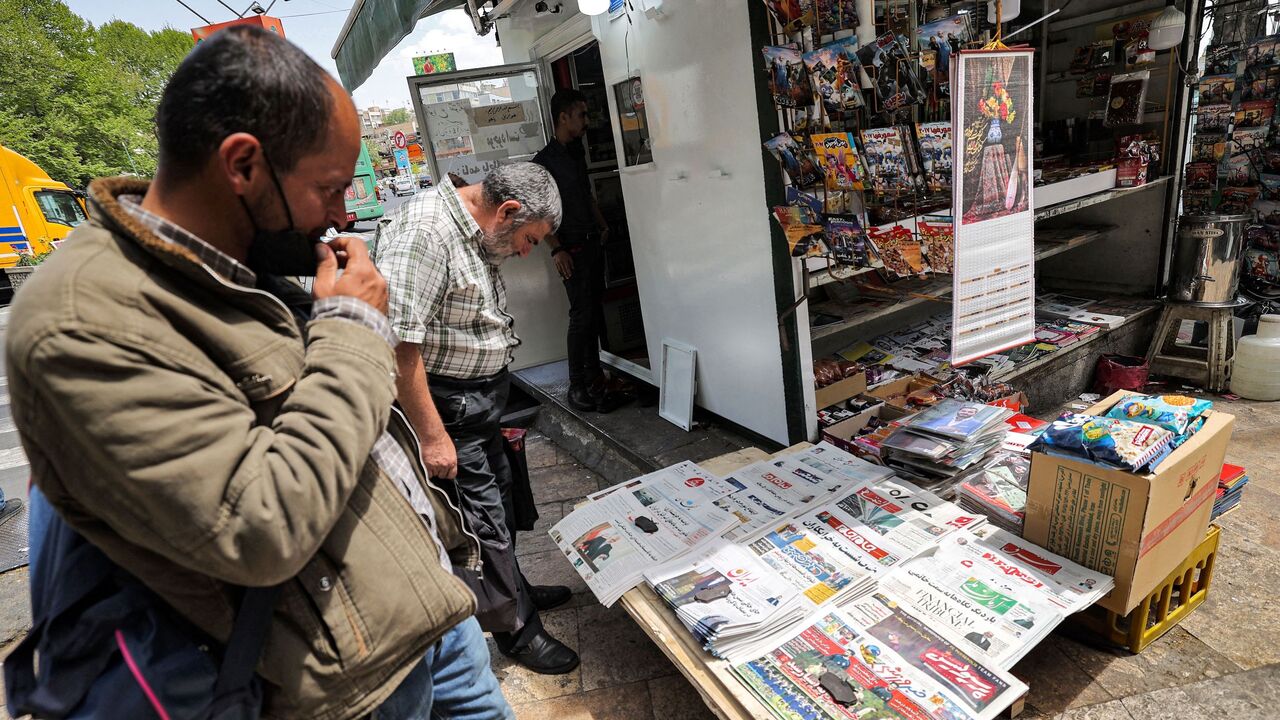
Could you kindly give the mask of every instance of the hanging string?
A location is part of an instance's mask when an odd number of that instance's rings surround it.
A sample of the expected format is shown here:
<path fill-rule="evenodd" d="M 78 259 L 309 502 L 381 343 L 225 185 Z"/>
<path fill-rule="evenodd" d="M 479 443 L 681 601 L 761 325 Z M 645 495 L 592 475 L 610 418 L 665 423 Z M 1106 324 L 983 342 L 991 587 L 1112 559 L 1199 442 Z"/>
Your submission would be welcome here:
<path fill-rule="evenodd" d="M 1003 34 L 1002 0 L 995 0 L 995 14 L 996 24 L 994 36 L 990 42 L 982 48 L 984 51 L 995 50 L 1007 50 L 1010 48 L 1002 42 Z"/>

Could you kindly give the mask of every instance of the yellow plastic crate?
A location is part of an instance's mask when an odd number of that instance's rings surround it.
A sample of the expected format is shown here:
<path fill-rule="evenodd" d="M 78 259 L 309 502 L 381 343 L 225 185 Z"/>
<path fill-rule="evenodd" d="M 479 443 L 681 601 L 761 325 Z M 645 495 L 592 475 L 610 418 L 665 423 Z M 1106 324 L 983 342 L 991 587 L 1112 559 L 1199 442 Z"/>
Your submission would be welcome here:
<path fill-rule="evenodd" d="M 1220 537 L 1220 527 L 1211 525 L 1205 539 L 1143 602 L 1127 615 L 1121 616 L 1114 612 L 1095 606 L 1073 616 L 1073 625 L 1098 635 L 1106 642 L 1127 648 L 1134 653 L 1139 653 L 1172 628 L 1203 602 L 1209 590 Z"/>

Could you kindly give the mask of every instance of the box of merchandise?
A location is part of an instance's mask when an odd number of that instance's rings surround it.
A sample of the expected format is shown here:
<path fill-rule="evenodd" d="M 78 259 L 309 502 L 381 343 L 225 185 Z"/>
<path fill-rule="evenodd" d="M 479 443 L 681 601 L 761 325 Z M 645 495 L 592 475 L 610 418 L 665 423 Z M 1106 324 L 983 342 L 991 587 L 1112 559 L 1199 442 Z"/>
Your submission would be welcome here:
<path fill-rule="evenodd" d="M 879 385 L 868 390 L 866 394 L 884 401 L 888 404 L 900 409 L 905 409 L 908 405 L 907 399 L 910 394 L 922 390 L 926 390 L 940 384 L 941 380 L 924 373 L 917 373 L 910 376 L 902 378 Z"/>
<path fill-rule="evenodd" d="M 1117 586 L 1097 604 L 1120 615 L 1127 615 L 1199 545 L 1207 531 L 1218 481 L 1235 420 L 1232 415 L 1207 409 L 1203 427 L 1161 461 L 1153 472 L 1138 474 L 1076 458 L 1033 452 L 1027 492 L 1024 538 L 1090 568 L 1113 576 Z M 1121 390 L 1084 411 L 1085 415 L 1102 415 L 1125 396 L 1137 394 Z"/>
<path fill-rule="evenodd" d="M 865 373 L 859 372 L 852 376 L 815 390 L 816 407 L 820 410 L 826 408 L 864 393 L 867 389 Z"/>
<path fill-rule="evenodd" d="M 878 419 L 884 422 L 891 422 L 911 414 L 906 410 L 886 404 L 880 399 L 865 394 L 858 398 L 868 401 L 875 401 L 874 405 L 864 410 L 853 417 L 825 428 L 821 432 L 822 439 L 850 453 L 874 460 L 878 458 L 878 450 L 873 446 L 858 442 L 864 429 L 871 423 L 872 419 Z"/>

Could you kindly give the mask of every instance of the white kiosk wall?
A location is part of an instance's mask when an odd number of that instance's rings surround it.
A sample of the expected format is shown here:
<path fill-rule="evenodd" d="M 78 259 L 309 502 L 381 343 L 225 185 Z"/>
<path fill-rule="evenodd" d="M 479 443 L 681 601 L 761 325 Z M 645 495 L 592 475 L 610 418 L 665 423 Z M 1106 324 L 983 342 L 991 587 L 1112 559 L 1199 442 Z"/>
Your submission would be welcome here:
<path fill-rule="evenodd" d="M 697 348 L 697 404 L 780 443 L 788 442 L 782 359 L 778 332 L 769 220 L 766 201 L 754 73 L 755 64 L 746 2 L 668 2 L 656 18 L 634 10 L 630 18 L 593 17 L 593 31 L 600 41 L 605 79 L 610 86 L 637 75 L 641 78 L 654 162 L 621 171 L 650 357 L 658 358 L 665 338 Z"/>

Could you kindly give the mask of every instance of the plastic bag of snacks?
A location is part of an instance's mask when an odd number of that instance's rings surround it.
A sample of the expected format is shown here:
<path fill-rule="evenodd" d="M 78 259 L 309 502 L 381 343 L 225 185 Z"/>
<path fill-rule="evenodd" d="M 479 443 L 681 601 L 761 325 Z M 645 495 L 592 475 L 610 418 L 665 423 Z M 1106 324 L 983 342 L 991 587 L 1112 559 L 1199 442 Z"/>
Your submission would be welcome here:
<path fill-rule="evenodd" d="M 1112 418 L 1069 413 L 1052 423 L 1030 447 L 1036 450 L 1047 451 L 1076 456 L 1137 472 L 1163 457 L 1171 448 L 1175 436 L 1173 432 L 1161 427 Z"/>
<path fill-rule="evenodd" d="M 1193 422 L 1212 406 L 1212 400 L 1201 400 L 1181 395 L 1135 395 L 1126 397 L 1117 403 L 1106 413 L 1106 417 L 1137 422 L 1161 427 L 1180 435 L 1185 434 Z"/>

